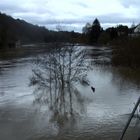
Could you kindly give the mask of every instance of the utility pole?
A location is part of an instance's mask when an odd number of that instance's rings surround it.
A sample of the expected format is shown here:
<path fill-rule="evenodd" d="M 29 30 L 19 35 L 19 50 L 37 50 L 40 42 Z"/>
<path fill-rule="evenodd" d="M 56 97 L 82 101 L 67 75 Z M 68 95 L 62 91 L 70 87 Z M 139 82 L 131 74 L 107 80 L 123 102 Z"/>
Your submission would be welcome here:
<path fill-rule="evenodd" d="M 128 128 L 131 121 L 134 115 L 136 110 L 137 110 L 137 108 L 140 103 L 140 96 L 136 104 L 135 105 L 135 106 L 129 118 L 123 131 L 119 140 L 123 140 L 124 135 L 127 129 Z"/>

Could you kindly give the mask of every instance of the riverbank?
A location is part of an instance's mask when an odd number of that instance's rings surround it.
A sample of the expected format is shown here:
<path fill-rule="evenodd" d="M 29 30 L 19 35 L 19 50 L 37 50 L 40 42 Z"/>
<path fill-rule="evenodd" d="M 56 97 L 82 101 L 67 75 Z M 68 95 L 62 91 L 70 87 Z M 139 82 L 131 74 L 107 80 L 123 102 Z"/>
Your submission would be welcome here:
<path fill-rule="evenodd" d="M 115 42 L 112 42 L 113 47 L 112 56 L 112 64 L 116 66 L 124 66 L 135 69 L 136 68 L 140 68 L 140 38 L 139 36 L 137 37 L 129 37 L 116 40 L 113 41 Z"/>
<path fill-rule="evenodd" d="M 39 43 L 37 44 L 26 44 L 22 45 L 18 48 L 13 48 L 1 49 L 0 52 L 0 59 L 9 59 L 7 60 L 18 58 L 26 57 L 30 56 L 34 56 L 41 53 L 45 53 L 50 50 L 53 46 L 52 43 Z"/>

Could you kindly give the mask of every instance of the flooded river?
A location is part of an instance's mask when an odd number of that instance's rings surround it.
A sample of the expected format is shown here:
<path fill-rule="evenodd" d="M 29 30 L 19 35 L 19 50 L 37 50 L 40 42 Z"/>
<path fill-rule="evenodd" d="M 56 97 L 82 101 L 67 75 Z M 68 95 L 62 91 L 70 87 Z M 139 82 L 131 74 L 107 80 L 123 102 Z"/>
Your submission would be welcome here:
<path fill-rule="evenodd" d="M 46 108 L 47 105 L 43 104 L 43 105 L 34 102 L 35 98 L 33 92 L 34 88 L 29 86 L 33 65 L 32 61 L 36 56 L 27 56 L 25 57 L 12 59 L 10 60 L 0 60 L 0 140 L 118 140 L 132 110 L 137 100 L 140 95 L 140 86 L 136 83 L 124 77 L 120 74 L 118 74 L 118 70 L 110 66 L 92 65 L 92 69 L 88 73 L 88 78 L 91 84 L 91 85 L 95 87 L 95 92 L 93 93 L 89 87 L 79 86 L 79 90 L 87 99 L 87 101 L 82 107 L 79 115 L 75 115 L 69 119 L 64 121 L 60 124 L 52 118 L 50 118 L 50 112 Z M 134 117 L 125 135 L 124 140 L 137 140 L 140 135 L 140 121 L 138 118 Z"/>

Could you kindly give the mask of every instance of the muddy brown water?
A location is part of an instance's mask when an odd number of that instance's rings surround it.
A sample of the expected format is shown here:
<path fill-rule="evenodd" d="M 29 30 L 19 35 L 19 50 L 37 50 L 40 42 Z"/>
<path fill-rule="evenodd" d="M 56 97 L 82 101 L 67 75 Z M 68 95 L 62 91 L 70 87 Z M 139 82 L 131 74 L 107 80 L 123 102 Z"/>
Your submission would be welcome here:
<path fill-rule="evenodd" d="M 59 125 L 56 121 L 51 121 L 50 116 L 50 112 L 46 109 L 46 105 L 35 104 L 33 103 L 34 99 L 33 88 L 29 86 L 29 78 L 32 74 L 32 60 L 35 57 L 27 57 L 25 58 L 18 58 L 10 60 L 1 60 L 0 63 L 0 140 L 118 140 L 124 127 L 131 112 L 133 108 L 135 103 L 140 95 L 139 85 L 134 84 L 126 80 L 119 75 L 115 73 L 112 67 L 108 66 L 98 66 L 93 65 L 92 67 L 93 69 L 88 72 L 88 78 L 91 83 L 95 88 L 95 93 L 93 93 L 89 87 L 85 87 L 79 86 L 79 89 L 88 101 L 84 106 L 84 111 L 81 111 L 80 115 L 76 115 L 63 123 L 63 125 Z M 124 140 L 136 140 L 140 135 L 140 120 L 135 117 L 132 121 L 125 135 Z"/>

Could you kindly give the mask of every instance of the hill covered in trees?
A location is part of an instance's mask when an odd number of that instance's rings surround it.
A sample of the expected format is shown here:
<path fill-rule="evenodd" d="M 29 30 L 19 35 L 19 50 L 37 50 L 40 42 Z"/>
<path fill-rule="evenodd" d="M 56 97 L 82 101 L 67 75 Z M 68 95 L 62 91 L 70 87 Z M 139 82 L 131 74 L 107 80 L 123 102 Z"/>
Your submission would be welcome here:
<path fill-rule="evenodd" d="M 22 42 L 20 43 L 31 43 L 54 42 L 59 41 L 68 42 L 72 40 L 74 40 L 74 38 L 76 38 L 81 34 L 77 33 L 73 32 L 75 31 L 70 32 L 64 31 L 51 31 L 44 27 L 43 27 L 36 25 L 31 24 L 23 20 L 17 19 L 12 18 L 12 17 L 2 13 L 0 13 L 0 48 L 4 48 L 7 47 L 9 42 L 15 42 L 19 40 Z"/>

